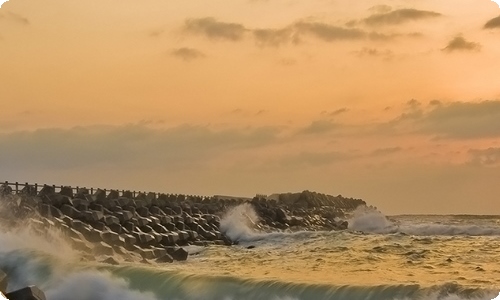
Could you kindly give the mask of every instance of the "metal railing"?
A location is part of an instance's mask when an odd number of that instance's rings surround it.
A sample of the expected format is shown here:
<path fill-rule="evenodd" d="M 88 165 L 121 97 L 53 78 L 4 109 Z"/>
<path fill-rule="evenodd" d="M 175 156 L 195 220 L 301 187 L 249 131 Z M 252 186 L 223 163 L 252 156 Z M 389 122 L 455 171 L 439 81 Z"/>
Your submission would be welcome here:
<path fill-rule="evenodd" d="M 194 195 L 176 194 L 152 192 L 129 190 L 107 189 L 98 188 L 90 187 L 91 188 L 77 186 L 73 187 L 66 185 L 59 185 L 39 184 L 37 183 L 31 184 L 27 182 L 25 183 L 13 182 L 5 181 L 2 183 L 0 183 L 0 191 L 2 187 L 11 187 L 13 194 L 20 194 L 24 192 L 28 192 L 37 195 L 45 187 L 50 187 L 57 193 L 64 189 L 71 189 L 74 194 L 78 194 L 83 191 L 87 191 L 91 195 L 100 190 L 104 192 L 106 196 L 113 192 L 117 192 L 119 196 L 123 196 L 126 194 L 130 195 L 134 198 L 141 194 L 148 195 L 153 194 L 155 199 L 156 198 L 161 195 L 164 195 L 168 197 L 174 196 L 175 197 L 179 196 L 183 196 L 187 199 L 191 198 L 196 199 L 203 199 L 209 197 Z"/>

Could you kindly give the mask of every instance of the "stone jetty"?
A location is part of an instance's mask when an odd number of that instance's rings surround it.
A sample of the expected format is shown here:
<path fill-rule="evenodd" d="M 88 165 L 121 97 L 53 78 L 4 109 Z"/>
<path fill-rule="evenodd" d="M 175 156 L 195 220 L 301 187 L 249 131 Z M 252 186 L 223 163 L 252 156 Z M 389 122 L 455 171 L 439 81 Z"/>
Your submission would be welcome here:
<path fill-rule="evenodd" d="M 186 260 L 189 253 L 182 247 L 190 245 L 204 246 L 213 245 L 233 245 L 237 243 L 220 231 L 220 223 L 225 211 L 244 203 L 250 203 L 261 219 L 256 226 L 263 230 L 341 230 L 347 228 L 347 222 L 341 220 L 344 214 L 366 203 L 359 199 L 345 198 L 341 196 L 332 196 L 306 191 L 299 193 L 277 194 L 269 196 L 259 195 L 253 198 L 242 198 L 222 196 L 207 197 L 98 189 L 74 188 L 67 186 L 16 184 L 6 182 L 0 186 L 0 194 L 4 215 L 7 211 L 10 218 L 1 218 L 13 224 L 22 220 L 29 219 L 36 229 L 56 228 L 64 233 L 74 248 L 85 253 L 88 259 L 102 258 L 102 263 L 117 264 L 116 256 L 132 261 L 140 260 L 147 262 L 169 263 Z"/>

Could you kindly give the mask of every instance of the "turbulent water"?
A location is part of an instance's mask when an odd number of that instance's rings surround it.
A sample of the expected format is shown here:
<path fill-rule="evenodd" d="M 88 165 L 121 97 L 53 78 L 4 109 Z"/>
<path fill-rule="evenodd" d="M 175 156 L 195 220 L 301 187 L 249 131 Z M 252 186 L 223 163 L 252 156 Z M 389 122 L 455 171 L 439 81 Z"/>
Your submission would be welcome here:
<path fill-rule="evenodd" d="M 187 261 L 165 264 L 122 263 L 116 267 L 83 259 L 55 233 L 48 237 L 39 237 L 26 229 L 2 230 L 0 234 L 0 268 L 9 274 L 9 291 L 35 283 L 44 290 L 48 300 L 81 300 L 152 299 L 205 300 L 268 299 L 273 300 L 328 299 L 494 299 L 500 292 L 500 216 L 419 216 L 415 215 L 387 217 L 376 211 L 358 210 L 349 220 L 349 230 L 340 232 L 264 232 L 256 229 L 257 217 L 249 205 L 243 205 L 228 213 L 221 221 L 221 229 L 241 243 L 237 246 L 187 247 L 191 255 Z"/>

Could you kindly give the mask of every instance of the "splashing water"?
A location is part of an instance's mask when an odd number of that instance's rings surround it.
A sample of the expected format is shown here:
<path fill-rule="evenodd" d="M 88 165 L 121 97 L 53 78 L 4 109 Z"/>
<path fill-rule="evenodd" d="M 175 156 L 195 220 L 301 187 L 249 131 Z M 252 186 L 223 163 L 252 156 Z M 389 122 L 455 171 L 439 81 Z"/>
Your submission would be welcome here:
<path fill-rule="evenodd" d="M 387 219 L 385 215 L 378 211 L 374 209 L 367 207 L 358 207 L 354 212 L 352 217 L 349 221 L 348 229 L 355 231 L 359 231 L 373 233 L 391 233 L 397 231 L 397 227 Z"/>
<path fill-rule="evenodd" d="M 259 217 L 250 203 L 244 203 L 233 208 L 226 212 L 222 219 L 221 218 L 220 227 L 221 231 L 227 235 L 231 240 L 236 241 L 243 241 L 252 240 L 256 238 L 258 234 L 255 230 L 256 225 L 259 221 Z"/>

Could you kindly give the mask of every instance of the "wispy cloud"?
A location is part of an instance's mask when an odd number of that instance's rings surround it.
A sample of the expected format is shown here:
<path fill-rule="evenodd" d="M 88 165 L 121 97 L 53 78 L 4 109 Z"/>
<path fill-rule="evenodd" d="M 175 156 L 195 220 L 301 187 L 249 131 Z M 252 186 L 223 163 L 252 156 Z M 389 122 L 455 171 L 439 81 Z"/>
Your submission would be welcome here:
<path fill-rule="evenodd" d="M 0 12 L 0 20 L 5 19 L 5 20 L 9 20 L 25 25 L 29 25 L 30 23 L 30 22 L 27 18 L 15 13 L 9 12 L 6 13 Z"/>
<path fill-rule="evenodd" d="M 436 138 L 443 139 L 454 139 L 458 140 L 500 137 L 500 101 L 498 100 L 490 100 L 492 101 L 470 102 L 458 102 L 442 103 L 434 100 L 429 106 L 423 108 L 421 104 L 408 104 L 408 110 L 390 122 L 383 124 L 379 124 L 378 129 L 381 133 L 385 132 L 389 133 L 400 132 L 430 135 Z"/>
<path fill-rule="evenodd" d="M 396 25 L 411 21 L 426 19 L 435 18 L 442 16 L 440 13 L 429 11 L 408 8 L 406 9 L 399 9 L 397 10 L 374 14 L 362 20 L 364 23 L 371 26 L 388 25 Z"/>
<path fill-rule="evenodd" d="M 206 57 L 205 56 L 205 54 L 200 51 L 196 49 L 184 47 L 180 48 L 174 49 L 169 53 L 173 56 L 181 59 L 188 62 L 197 59 Z"/>
<path fill-rule="evenodd" d="M 442 50 L 446 52 L 463 51 L 471 51 L 476 52 L 481 50 L 481 46 L 479 43 L 467 41 L 464 37 L 460 36 L 456 36 L 450 41 L 448 43 L 446 47 L 442 49 Z"/>
<path fill-rule="evenodd" d="M 189 19 L 185 21 L 184 28 L 186 31 L 198 34 L 202 34 L 206 36 L 211 39 L 219 39 L 233 41 L 237 41 L 242 39 L 246 31 L 245 27 L 242 24 L 222 22 L 215 19 L 216 18 L 208 17 L 207 18 Z"/>
<path fill-rule="evenodd" d="M 483 27 L 483 28 L 488 29 L 500 28 L 500 16 L 496 17 L 487 21 Z"/>
<path fill-rule="evenodd" d="M 496 148 L 490 147 L 491 148 L 483 149 L 470 149 L 468 152 L 471 157 L 470 162 L 477 165 L 489 167 L 494 166 L 499 166 L 500 164 L 500 148 Z"/>
<path fill-rule="evenodd" d="M 208 18 L 191 19 L 185 20 L 184 29 L 187 32 L 203 35 L 212 40 L 221 40 L 240 41 L 249 36 L 254 38 L 257 45 L 263 47 L 267 46 L 276 47 L 282 46 L 288 44 L 299 44 L 302 38 L 308 36 L 316 38 L 326 42 L 330 42 L 356 40 L 363 40 L 386 41 L 399 37 L 415 37 L 416 33 L 403 34 L 368 31 L 352 26 L 340 26 L 318 21 L 309 21 L 301 20 L 281 28 L 262 28 L 252 29 L 238 23 L 229 23 L 216 20 L 215 18 L 207 17 Z"/>
<path fill-rule="evenodd" d="M 317 120 L 319 121 L 314 121 L 310 123 L 311 124 L 299 130 L 300 135 L 301 134 L 321 134 L 329 132 L 339 127 L 339 125 L 330 121 L 326 120 Z"/>
<path fill-rule="evenodd" d="M 254 149 L 276 142 L 280 130 L 274 127 L 234 128 L 219 130 L 205 126 L 189 125 L 184 125 L 163 129 L 155 129 L 141 124 L 132 124 L 120 126 L 101 126 L 77 127 L 68 129 L 56 128 L 14 132 L 7 134 L 0 134 L 0 166 L 7 168 L 20 168 L 28 170 L 33 168 L 68 169 L 97 166 L 104 167 L 127 168 L 141 166 L 141 168 L 153 167 L 161 165 L 173 169 L 196 167 L 233 151 L 244 149 Z"/>

